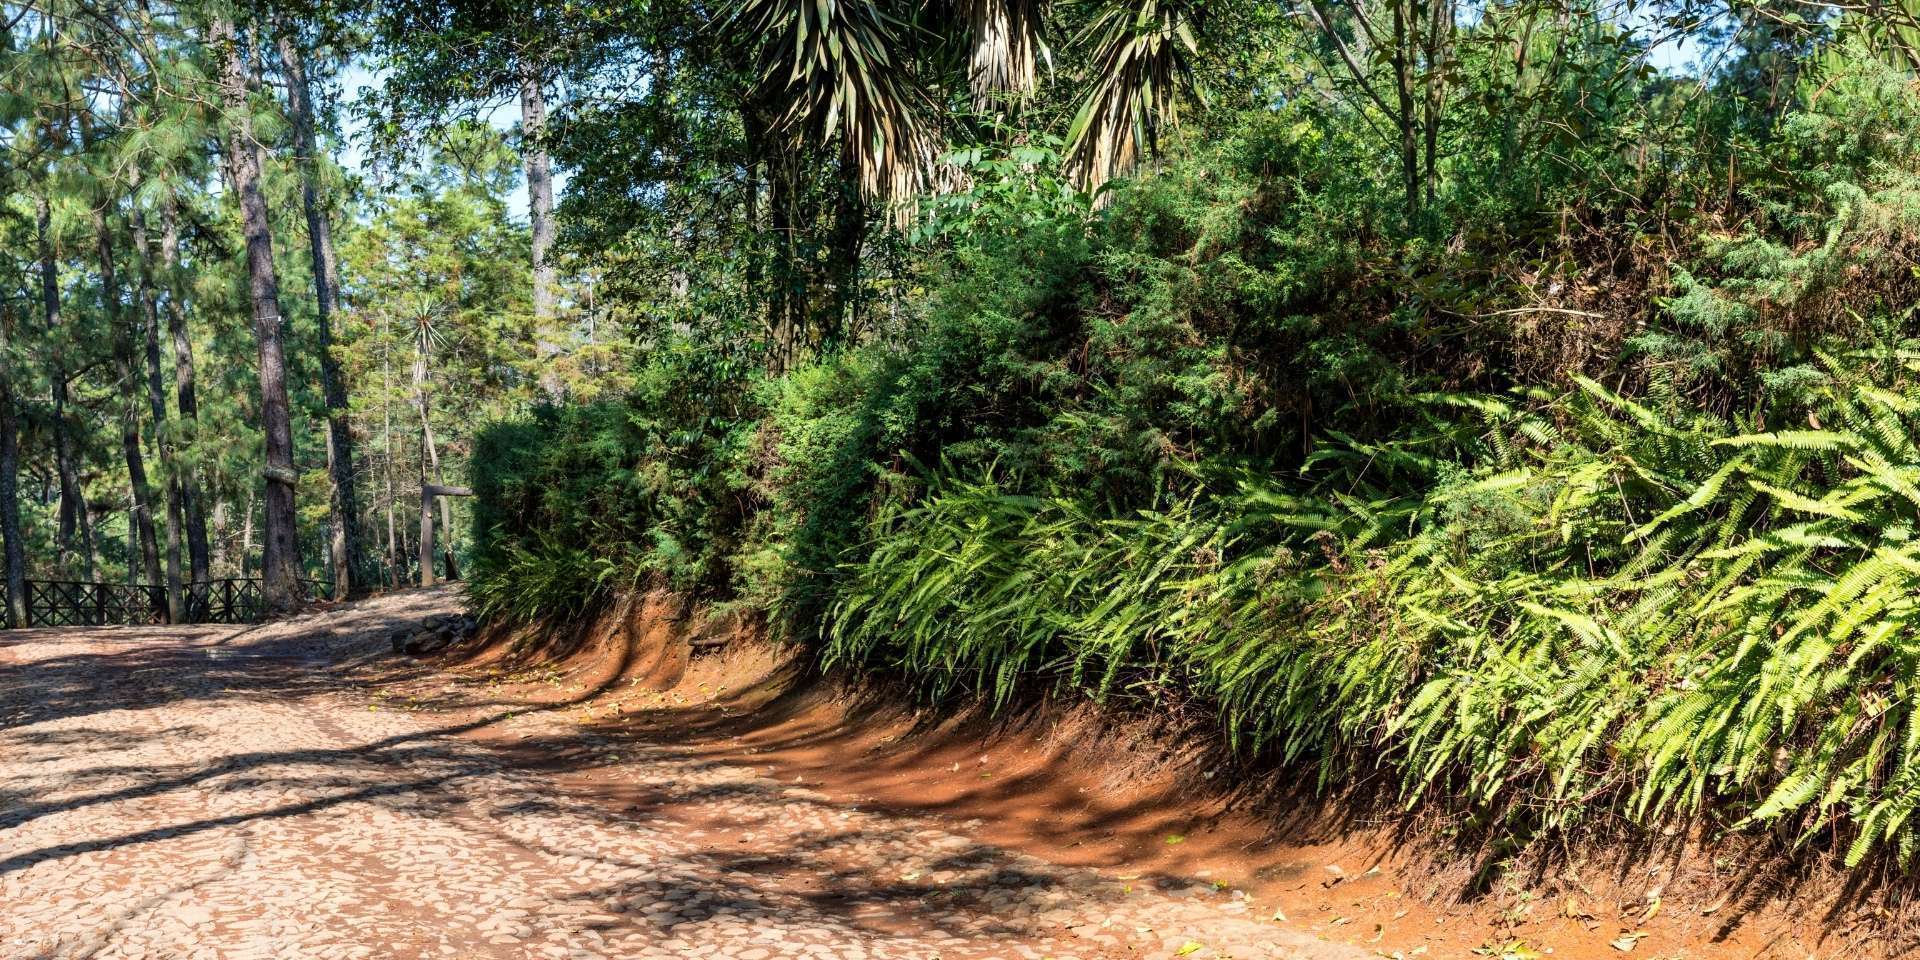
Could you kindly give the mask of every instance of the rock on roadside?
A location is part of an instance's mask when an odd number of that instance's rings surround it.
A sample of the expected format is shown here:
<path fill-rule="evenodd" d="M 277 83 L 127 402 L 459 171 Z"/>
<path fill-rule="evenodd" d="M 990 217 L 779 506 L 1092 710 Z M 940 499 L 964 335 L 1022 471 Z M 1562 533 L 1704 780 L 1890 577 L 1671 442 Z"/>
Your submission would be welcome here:
<path fill-rule="evenodd" d="M 474 633 L 478 625 L 472 617 L 464 613 L 451 613 L 432 616 L 416 624 L 409 624 L 388 635 L 393 652 L 416 656 L 430 655 L 464 641 Z"/>

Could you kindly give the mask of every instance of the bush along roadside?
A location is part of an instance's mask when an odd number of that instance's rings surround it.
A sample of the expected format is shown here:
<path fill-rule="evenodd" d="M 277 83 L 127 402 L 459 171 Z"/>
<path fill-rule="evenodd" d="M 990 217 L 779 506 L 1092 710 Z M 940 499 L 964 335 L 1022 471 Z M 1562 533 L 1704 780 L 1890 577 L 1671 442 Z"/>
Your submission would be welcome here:
<path fill-rule="evenodd" d="M 1414 498 L 1391 498 L 1346 471 L 1305 498 L 1250 480 L 1231 493 L 1123 516 L 1093 516 L 1067 496 L 1017 496 L 990 479 L 942 483 L 919 505 L 882 516 L 871 553 L 848 570 L 824 648 L 828 660 L 882 664 L 925 679 L 935 694 L 958 688 L 998 698 L 1038 677 L 1100 697 L 1189 689 L 1215 704 L 1236 743 L 1316 765 L 1330 784 L 1377 763 L 1396 770 L 1407 802 L 1438 795 L 1531 834 L 1608 811 L 1642 823 L 1707 812 L 1735 826 L 1780 829 L 1800 843 L 1843 841 L 1849 866 L 1882 847 L 1906 863 L 1917 840 L 1911 815 L 1920 801 L 1920 722 L 1911 699 L 1917 645 L 1910 626 L 1920 579 L 1920 448 L 1920 385 L 1903 374 L 1891 387 L 1838 373 L 1808 412 L 1823 427 L 1754 433 L 1626 400 L 1589 381 L 1542 421 L 1487 401 L 1490 463 Z"/>
<path fill-rule="evenodd" d="M 996 466 L 923 472 L 920 492 L 878 506 L 854 559 L 834 570 L 818 646 L 823 661 L 915 677 L 930 698 L 1011 698 L 1018 690 L 1053 689 L 1136 704 L 1196 697 L 1218 711 L 1224 735 L 1246 750 L 1313 767 L 1332 785 L 1379 765 L 1396 772 L 1403 799 L 1458 805 L 1528 837 L 1605 814 L 1644 824 L 1702 813 L 1731 828 L 1776 830 L 1799 845 L 1833 845 L 1850 866 L 1878 851 L 1909 860 L 1920 801 L 1920 723 L 1911 695 L 1920 653 L 1911 625 L 1920 588 L 1920 378 L 1908 366 L 1878 377 L 1829 359 L 1830 379 L 1807 405 L 1804 427 L 1757 432 L 1673 405 L 1624 399 L 1593 382 L 1530 412 L 1493 398 L 1422 397 L 1431 409 L 1471 410 L 1474 462 L 1436 462 L 1419 450 L 1455 440 L 1325 447 L 1297 479 L 1230 470 L 1156 508 L 1121 511 L 1090 505 L 1080 491 L 1029 482 Z M 517 543 L 475 581 L 482 608 L 498 616 L 571 615 L 607 587 L 614 560 Z M 1425 494 L 1401 494 L 1381 481 L 1421 469 L 1434 473 Z"/>
<path fill-rule="evenodd" d="M 923 210 L 917 270 L 869 311 L 867 336 L 814 344 L 801 362 L 773 364 L 743 322 L 724 314 L 652 329 L 629 396 L 493 424 L 475 447 L 474 599 L 490 618 L 572 618 L 633 584 L 664 584 L 760 616 L 829 666 L 903 676 L 931 700 L 1009 701 L 1040 691 L 1152 709 L 1201 705 L 1246 755 L 1311 770 L 1328 789 L 1385 771 L 1406 803 L 1459 811 L 1520 844 L 1602 822 L 1657 828 L 1687 819 L 1856 866 L 1876 857 L 1905 867 L 1920 841 L 1920 722 L 1911 697 L 1920 645 L 1910 624 L 1920 580 L 1920 369 L 1913 350 L 1911 240 L 1920 221 L 1920 90 L 1873 57 L 1833 57 L 1807 67 L 1804 98 L 1761 138 L 1777 163 L 1743 163 L 1735 211 L 1724 165 L 1665 168 L 1658 211 L 1626 192 L 1534 189 L 1522 195 L 1448 178 L 1420 220 L 1390 218 L 1392 178 L 1367 179 L 1353 132 L 1308 124 L 1285 108 L 1250 110 L 1094 204 L 1047 174 L 1057 158 L 975 158 L 972 188 Z"/>

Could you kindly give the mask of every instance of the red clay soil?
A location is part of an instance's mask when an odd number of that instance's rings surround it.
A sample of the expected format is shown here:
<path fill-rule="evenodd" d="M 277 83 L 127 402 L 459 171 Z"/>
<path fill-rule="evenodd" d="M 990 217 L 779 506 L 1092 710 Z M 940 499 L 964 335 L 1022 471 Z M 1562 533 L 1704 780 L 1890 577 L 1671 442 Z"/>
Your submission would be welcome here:
<path fill-rule="evenodd" d="M 696 756 L 764 765 L 769 773 L 854 805 L 915 812 L 963 822 L 970 835 L 1064 864 L 1097 868 L 1124 878 L 1193 877 L 1249 892 L 1258 906 L 1326 939 L 1356 944 L 1388 957 L 1600 960 L 1849 957 L 1893 953 L 1785 895 L 1734 909 L 1735 868 L 1708 855 L 1561 869 L 1542 880 L 1500 879 L 1474 898 L 1460 895 L 1472 869 L 1435 855 L 1435 843 L 1407 841 L 1407 819 L 1341 800 L 1315 800 L 1311 790 L 1253 792 L 1215 756 L 1176 746 L 1189 741 L 1085 707 L 1038 706 L 992 722 L 977 715 L 938 717 L 909 709 L 903 696 L 811 675 L 783 648 L 737 620 L 700 616 L 671 595 L 634 597 L 592 621 L 563 630 L 491 631 L 448 657 L 446 667 L 487 683 L 496 702 L 573 702 L 579 721 L 605 736 L 673 745 Z M 568 794 L 632 804 L 631 790 L 607 778 L 566 780 Z"/>

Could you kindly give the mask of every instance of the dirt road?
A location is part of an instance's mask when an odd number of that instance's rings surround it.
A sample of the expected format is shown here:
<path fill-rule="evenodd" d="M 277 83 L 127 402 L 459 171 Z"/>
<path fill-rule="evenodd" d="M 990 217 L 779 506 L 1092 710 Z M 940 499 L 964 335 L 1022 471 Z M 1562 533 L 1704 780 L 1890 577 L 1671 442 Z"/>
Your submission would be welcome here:
<path fill-rule="evenodd" d="M 740 960 L 930 958 L 1279 957 L 1318 960 L 1364 956 L 1258 916 L 1230 890 L 1055 866 L 969 837 L 965 826 L 848 806 L 740 763 L 694 758 L 670 745 L 615 744 L 570 722 L 563 710 L 487 703 L 484 689 L 460 691 L 462 710 L 422 710 L 380 692 L 396 679 L 437 684 L 430 668 L 389 654 L 384 637 L 397 625 L 454 608 L 458 595 L 447 591 L 400 594 L 264 627 L 124 628 L 0 633 L 0 958 L 427 958 L 722 957 Z M 570 793 L 564 783 L 585 777 L 647 783 L 660 802 L 619 808 Z"/>

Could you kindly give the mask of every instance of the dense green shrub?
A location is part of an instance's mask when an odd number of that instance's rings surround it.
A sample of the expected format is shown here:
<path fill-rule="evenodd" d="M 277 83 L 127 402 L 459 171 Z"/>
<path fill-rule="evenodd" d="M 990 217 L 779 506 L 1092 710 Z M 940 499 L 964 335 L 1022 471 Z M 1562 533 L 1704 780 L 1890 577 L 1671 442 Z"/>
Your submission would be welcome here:
<path fill-rule="evenodd" d="M 1641 823 L 1687 815 L 1834 848 L 1851 863 L 1881 847 L 1909 857 L 1920 790 L 1911 596 L 1920 576 L 1920 382 L 1911 366 L 1920 100 L 1911 79 L 1873 56 L 1833 56 L 1799 74 L 1796 104 L 1761 124 L 1736 93 L 1692 97 L 1643 70 L 1619 33 L 1598 28 L 1564 44 L 1564 85 L 1517 94 L 1498 57 L 1468 48 L 1465 88 L 1430 202 L 1411 216 L 1366 124 L 1300 97 L 1212 116 L 1196 139 L 1095 203 L 1058 179 L 1052 141 L 961 155 L 972 188 L 931 201 L 902 243 L 919 258 L 871 321 L 873 332 L 775 374 L 727 318 L 658 334 L 625 401 L 542 412 L 492 429 L 475 457 L 484 532 L 474 590 L 488 611 L 520 617 L 581 611 L 621 585 L 659 581 L 761 612 L 829 664 L 890 672 L 930 697 L 1007 701 L 1038 691 L 1214 712 L 1225 737 L 1250 755 L 1312 766 L 1327 784 L 1384 769 L 1409 801 L 1452 805 L 1515 843 L 1604 815 Z"/>
<path fill-rule="evenodd" d="M 965 689 L 1003 699 L 1019 684 L 1058 684 L 1096 696 L 1201 697 L 1219 706 L 1227 735 L 1244 747 L 1318 763 L 1329 781 L 1381 764 L 1398 771 L 1408 801 L 1431 794 L 1493 816 L 1521 837 L 1608 811 L 1637 820 L 1707 812 L 1727 823 L 1786 823 L 1800 840 L 1841 835 L 1851 864 L 1885 841 L 1905 860 L 1920 838 L 1909 821 L 1920 800 L 1920 722 L 1909 689 L 1920 652 L 1909 624 L 1920 579 L 1920 382 L 1904 372 L 1891 390 L 1833 367 L 1810 414 L 1828 428 L 1744 434 L 1727 422 L 1635 404 L 1592 383 L 1551 409 L 1560 427 L 1492 405 L 1482 464 L 1424 493 L 1354 495 L 1349 474 L 1302 498 L 1261 477 L 1228 494 L 1125 515 L 1094 515 L 1071 493 L 1023 496 L 992 480 L 943 483 L 917 505 L 880 519 L 875 546 L 842 588 L 825 649 L 828 660 L 876 663 L 922 678 L 934 695 Z"/>
<path fill-rule="evenodd" d="M 476 497 L 473 589 L 484 613 L 518 618 L 579 613 L 617 588 L 655 579 L 688 590 L 725 582 L 746 511 L 747 480 L 738 468 L 753 431 L 751 402 L 738 384 L 755 359 L 696 347 L 683 340 L 658 345 L 638 374 L 636 391 L 621 400 L 536 410 L 524 419 L 495 423 L 479 432 L 470 470 Z"/>

